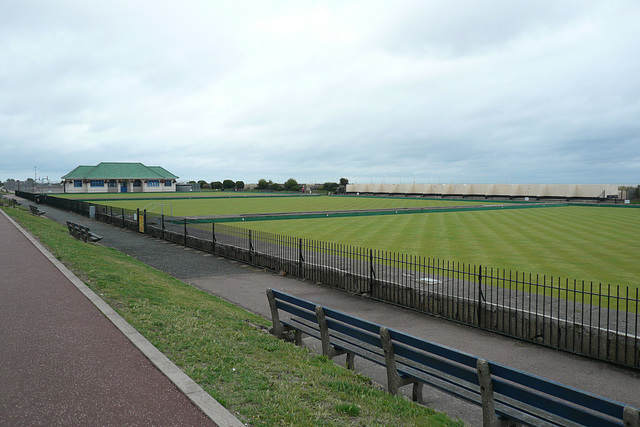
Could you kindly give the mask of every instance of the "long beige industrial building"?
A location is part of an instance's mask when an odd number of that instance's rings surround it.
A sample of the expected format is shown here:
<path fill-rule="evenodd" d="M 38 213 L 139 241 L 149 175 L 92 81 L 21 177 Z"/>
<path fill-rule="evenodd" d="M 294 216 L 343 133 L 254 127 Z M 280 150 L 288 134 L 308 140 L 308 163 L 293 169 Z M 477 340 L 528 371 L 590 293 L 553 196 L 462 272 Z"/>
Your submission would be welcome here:
<path fill-rule="evenodd" d="M 610 184 L 471 184 L 348 184 L 346 190 L 348 194 L 399 195 L 405 195 L 443 197 L 464 197 L 529 199 L 603 199 L 620 197 L 619 186 Z"/>

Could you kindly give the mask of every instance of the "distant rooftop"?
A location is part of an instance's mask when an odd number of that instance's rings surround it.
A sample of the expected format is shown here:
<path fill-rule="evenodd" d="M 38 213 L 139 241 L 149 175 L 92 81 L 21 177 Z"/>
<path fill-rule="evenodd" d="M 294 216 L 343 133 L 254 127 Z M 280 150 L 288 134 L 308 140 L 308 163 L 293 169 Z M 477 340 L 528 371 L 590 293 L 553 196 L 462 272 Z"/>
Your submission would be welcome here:
<path fill-rule="evenodd" d="M 81 165 L 62 177 L 62 179 L 100 179 L 104 180 L 111 179 L 176 179 L 179 177 L 159 166 L 146 166 L 141 163 L 113 162 L 102 162 L 95 166 L 91 166 Z"/>

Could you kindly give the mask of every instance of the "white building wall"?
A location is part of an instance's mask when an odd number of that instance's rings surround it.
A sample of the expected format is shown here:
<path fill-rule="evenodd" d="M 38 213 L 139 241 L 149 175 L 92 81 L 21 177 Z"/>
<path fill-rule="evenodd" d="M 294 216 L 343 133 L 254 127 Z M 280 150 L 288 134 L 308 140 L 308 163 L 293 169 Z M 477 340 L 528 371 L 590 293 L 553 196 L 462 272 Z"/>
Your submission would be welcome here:
<path fill-rule="evenodd" d="M 157 187 L 148 186 L 148 180 L 141 180 L 141 187 L 135 187 L 133 186 L 134 179 L 118 179 L 116 187 L 109 187 L 109 180 L 104 180 L 104 187 L 92 187 L 90 181 L 84 182 L 83 183 L 82 187 L 75 187 L 74 180 L 67 180 L 64 184 L 65 192 L 70 194 L 97 193 L 121 193 L 122 182 L 125 181 L 127 188 L 127 193 L 132 192 L 176 192 L 176 180 L 172 180 L 172 184 L 169 186 L 165 186 L 165 181 L 160 181 L 160 185 Z"/>
<path fill-rule="evenodd" d="M 452 195 L 475 196 L 539 197 L 568 198 L 597 198 L 618 195 L 618 185 L 607 184 L 476 184 L 347 184 L 347 193 L 407 194 L 422 194 L 442 196 Z"/>

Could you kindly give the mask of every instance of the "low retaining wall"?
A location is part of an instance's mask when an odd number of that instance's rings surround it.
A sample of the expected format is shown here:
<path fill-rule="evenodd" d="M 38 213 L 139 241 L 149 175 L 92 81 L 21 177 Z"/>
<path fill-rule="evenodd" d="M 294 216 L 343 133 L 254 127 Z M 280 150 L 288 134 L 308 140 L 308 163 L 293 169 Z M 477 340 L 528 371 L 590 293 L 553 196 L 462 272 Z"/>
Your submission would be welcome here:
<path fill-rule="evenodd" d="M 389 282 L 385 282 L 345 271 L 273 256 L 230 245 L 217 243 L 192 236 L 186 236 L 182 233 L 163 231 L 157 228 L 147 227 L 148 235 L 256 266 L 336 288 L 347 292 L 356 294 L 460 322 L 554 348 L 597 358 L 636 368 L 640 367 L 640 340 L 633 336 L 567 322 L 555 318 L 443 294 L 416 289 Z"/>

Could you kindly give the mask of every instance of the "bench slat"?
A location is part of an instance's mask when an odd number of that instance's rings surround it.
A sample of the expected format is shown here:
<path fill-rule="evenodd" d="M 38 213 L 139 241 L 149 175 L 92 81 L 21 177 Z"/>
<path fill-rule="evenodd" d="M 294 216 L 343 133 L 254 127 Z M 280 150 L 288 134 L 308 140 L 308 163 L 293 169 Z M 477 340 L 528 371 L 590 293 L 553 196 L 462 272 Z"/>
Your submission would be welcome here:
<path fill-rule="evenodd" d="M 295 316 L 311 321 L 316 321 L 315 311 L 310 312 L 299 307 L 286 302 L 276 300 L 276 304 L 278 309 L 291 314 L 291 315 Z"/>
<path fill-rule="evenodd" d="M 296 306 L 302 307 L 312 312 L 314 312 L 316 304 L 310 302 L 301 298 L 295 297 L 277 290 L 271 289 L 276 300 L 280 300 Z"/>
<path fill-rule="evenodd" d="M 456 362 L 472 368 L 475 370 L 476 366 L 477 357 L 445 346 L 426 341 L 417 337 L 396 330 L 390 329 L 389 330 L 393 342 L 402 343 L 409 347 L 414 347 L 427 353 L 430 353 Z"/>
<path fill-rule="evenodd" d="M 430 368 L 448 375 L 449 376 L 469 383 L 479 387 L 479 383 L 477 369 L 473 369 L 442 358 L 419 352 L 413 349 L 394 343 L 394 351 L 398 360 L 402 359 L 403 364 L 414 367 L 420 370 Z"/>
<path fill-rule="evenodd" d="M 413 365 L 409 365 L 405 364 L 403 358 L 400 357 L 396 359 L 398 370 L 401 373 L 417 379 L 429 385 L 470 402 L 480 405 L 481 401 L 479 390 L 479 386 L 464 382 L 454 376 L 440 373 L 437 370 L 426 367 L 418 369 Z"/>
<path fill-rule="evenodd" d="M 354 316 L 350 316 L 340 312 L 324 307 L 323 308 L 327 319 L 333 319 L 346 324 L 351 325 L 357 328 L 364 330 L 374 335 L 378 335 L 380 331 L 381 325 L 358 318 Z"/>
<path fill-rule="evenodd" d="M 610 418 L 599 414 L 595 412 L 595 408 L 588 410 L 580 406 L 568 404 L 558 398 L 554 395 L 547 395 L 532 391 L 519 384 L 510 383 L 492 375 L 492 379 L 496 401 L 510 402 L 520 408 L 525 404 L 531 407 L 529 411 L 538 416 L 552 418 L 550 415 L 559 417 L 558 419 L 572 421 L 580 425 L 596 425 L 600 426 L 609 425 Z M 544 411 L 536 408 L 545 408 Z"/>
<path fill-rule="evenodd" d="M 493 362 L 489 362 L 490 370 L 493 377 L 501 378 L 544 393 L 553 395 L 568 402 L 586 407 L 609 416 L 622 419 L 624 405 L 602 397 L 596 396 L 587 392 L 577 389 L 512 368 Z"/>
<path fill-rule="evenodd" d="M 333 319 L 327 318 L 327 323 L 330 332 L 335 331 L 350 337 L 356 340 L 367 344 L 376 348 L 383 349 L 381 339 L 378 331 L 378 334 L 373 334 L 371 333 L 344 323 L 338 322 Z"/>

